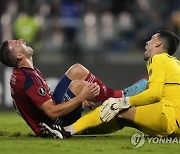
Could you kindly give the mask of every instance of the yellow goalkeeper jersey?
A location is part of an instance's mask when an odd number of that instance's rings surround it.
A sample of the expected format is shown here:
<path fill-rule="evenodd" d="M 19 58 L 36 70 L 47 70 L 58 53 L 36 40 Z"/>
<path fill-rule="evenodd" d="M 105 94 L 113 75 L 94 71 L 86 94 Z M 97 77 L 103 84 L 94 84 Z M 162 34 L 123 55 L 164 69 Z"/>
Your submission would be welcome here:
<path fill-rule="evenodd" d="M 149 104 L 158 102 L 159 101 L 163 101 L 166 105 L 179 107 L 180 109 L 180 61 L 176 58 L 167 54 L 168 53 L 160 53 L 162 54 L 155 55 L 147 61 L 147 69 L 149 77 L 148 84 L 149 88 L 143 92 L 137 95 L 129 97 L 132 106 L 137 106 Z"/>

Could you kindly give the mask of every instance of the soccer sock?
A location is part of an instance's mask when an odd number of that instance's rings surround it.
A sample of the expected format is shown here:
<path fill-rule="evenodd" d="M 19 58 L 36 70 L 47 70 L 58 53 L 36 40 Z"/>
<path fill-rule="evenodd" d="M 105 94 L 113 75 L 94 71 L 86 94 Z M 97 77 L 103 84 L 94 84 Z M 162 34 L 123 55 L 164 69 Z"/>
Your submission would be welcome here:
<path fill-rule="evenodd" d="M 111 97 L 118 98 L 123 96 L 123 94 L 122 90 L 114 90 L 106 86 L 101 80 L 96 77 L 91 73 L 89 73 L 85 80 L 86 81 L 91 83 L 95 83 L 96 82 L 100 87 L 100 92 L 95 101 L 98 102 L 102 102 Z"/>
<path fill-rule="evenodd" d="M 74 123 L 70 126 L 65 127 L 65 130 L 70 131 L 72 135 L 77 133 L 81 133 L 80 132 L 87 129 L 88 128 L 97 126 L 101 124 L 102 124 L 102 122 L 100 118 L 99 114 L 101 107 L 102 106 L 98 107 L 95 109 L 89 112 Z"/>
<path fill-rule="evenodd" d="M 69 86 L 71 82 L 71 80 L 65 75 L 64 74 L 58 83 L 52 95 L 53 100 L 57 103 L 63 102 L 62 101 L 64 96 L 67 91 Z"/>

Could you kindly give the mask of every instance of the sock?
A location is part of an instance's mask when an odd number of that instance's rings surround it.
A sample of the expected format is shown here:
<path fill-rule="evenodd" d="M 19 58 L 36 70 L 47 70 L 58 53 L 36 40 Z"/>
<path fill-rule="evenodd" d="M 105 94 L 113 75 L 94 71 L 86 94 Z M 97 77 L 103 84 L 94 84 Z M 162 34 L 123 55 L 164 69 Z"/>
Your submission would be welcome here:
<path fill-rule="evenodd" d="M 91 73 L 89 73 L 85 80 L 86 81 L 92 83 L 92 82 L 94 83 L 96 82 L 100 87 L 100 92 L 95 101 L 98 102 L 102 102 L 111 97 L 118 98 L 123 96 L 123 94 L 122 90 L 114 90 L 106 86 L 101 80 L 97 78 Z"/>
<path fill-rule="evenodd" d="M 72 133 L 70 134 L 73 135 L 76 133 L 76 132 L 73 126 L 71 125 L 69 126 L 64 127 L 65 131 Z"/>
<path fill-rule="evenodd" d="M 65 93 L 66 93 L 71 82 L 71 80 L 65 75 L 64 74 L 58 83 L 52 95 L 53 100 L 57 103 L 61 103 L 63 100 Z"/>
<path fill-rule="evenodd" d="M 71 133 L 72 135 L 77 133 L 81 133 L 80 132 L 87 129 L 88 128 L 97 126 L 101 124 L 102 124 L 102 122 L 100 118 L 99 114 L 101 107 L 101 106 L 98 107 L 95 109 L 89 112 L 74 123 L 70 126 L 67 126 L 71 128 L 67 128 L 65 129 L 71 131 Z"/>

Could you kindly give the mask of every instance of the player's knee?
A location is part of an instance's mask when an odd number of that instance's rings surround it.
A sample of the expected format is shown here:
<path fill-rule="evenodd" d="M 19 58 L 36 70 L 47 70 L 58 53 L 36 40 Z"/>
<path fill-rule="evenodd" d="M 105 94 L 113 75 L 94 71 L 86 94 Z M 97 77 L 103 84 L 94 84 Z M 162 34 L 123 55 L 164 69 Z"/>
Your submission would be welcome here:
<path fill-rule="evenodd" d="M 67 70 L 66 74 L 71 80 L 80 80 L 78 79 L 84 80 L 87 76 L 89 72 L 84 66 L 78 63 L 77 63 L 73 65 L 68 69 L 68 72 Z"/>

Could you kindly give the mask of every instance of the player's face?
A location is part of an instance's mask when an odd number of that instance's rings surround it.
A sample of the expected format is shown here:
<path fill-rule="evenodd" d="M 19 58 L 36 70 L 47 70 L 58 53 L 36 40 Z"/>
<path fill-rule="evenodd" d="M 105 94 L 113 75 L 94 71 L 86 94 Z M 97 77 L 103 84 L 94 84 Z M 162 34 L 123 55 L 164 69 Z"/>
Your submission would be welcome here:
<path fill-rule="evenodd" d="M 23 39 L 18 39 L 20 40 L 10 40 L 8 41 L 9 47 L 12 51 L 13 49 L 13 53 L 14 51 L 16 55 L 20 53 L 28 57 L 31 57 L 33 54 L 33 49 L 29 46 L 27 46 L 25 42 L 24 43 Z"/>
<path fill-rule="evenodd" d="M 154 55 L 156 54 L 154 49 L 157 47 L 158 47 L 159 41 L 158 36 L 159 34 L 158 33 L 154 35 L 150 38 L 152 39 L 146 42 L 145 50 L 146 50 L 144 54 L 144 58 L 146 61 Z"/>

